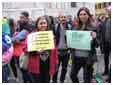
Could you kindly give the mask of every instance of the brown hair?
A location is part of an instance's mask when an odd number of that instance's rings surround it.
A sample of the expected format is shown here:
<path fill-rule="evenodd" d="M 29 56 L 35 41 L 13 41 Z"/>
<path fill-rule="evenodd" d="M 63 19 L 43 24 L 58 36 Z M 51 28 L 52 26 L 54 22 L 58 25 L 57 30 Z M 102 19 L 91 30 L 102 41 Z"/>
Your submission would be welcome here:
<path fill-rule="evenodd" d="M 47 22 L 47 30 L 50 30 L 50 27 L 48 19 L 44 16 L 39 16 L 41 17 L 38 17 L 35 23 L 35 28 L 38 28 L 37 25 L 40 19 L 44 18 Z"/>
<path fill-rule="evenodd" d="M 80 8 L 77 14 L 77 29 L 80 29 L 82 25 L 82 21 L 81 23 L 79 16 L 81 11 L 83 11 L 83 10 L 88 14 L 89 18 L 87 22 L 87 25 L 90 25 L 92 21 L 91 22 L 92 18 L 92 14 L 91 16 L 89 9 L 85 7 L 81 7 L 83 8 Z"/>

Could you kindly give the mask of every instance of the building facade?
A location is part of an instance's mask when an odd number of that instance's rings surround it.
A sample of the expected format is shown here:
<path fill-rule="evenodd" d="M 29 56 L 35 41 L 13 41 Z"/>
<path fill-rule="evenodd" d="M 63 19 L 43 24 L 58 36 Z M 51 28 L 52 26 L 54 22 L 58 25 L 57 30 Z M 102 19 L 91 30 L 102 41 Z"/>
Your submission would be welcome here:
<path fill-rule="evenodd" d="M 28 11 L 30 15 L 31 18 L 34 19 L 35 19 L 39 16 L 44 15 L 48 15 L 57 17 L 60 11 L 66 12 L 64 13 L 67 15 L 72 15 L 70 16 L 75 17 L 79 8 L 82 7 L 88 7 L 93 15 L 95 15 L 95 3 L 87 2 L 5 2 L 3 3 L 2 4 L 2 15 L 7 17 L 9 18 L 13 18 L 17 20 L 19 17 L 18 17 L 22 11 Z"/>
<path fill-rule="evenodd" d="M 107 15 L 106 8 L 110 6 L 111 6 L 111 2 L 103 2 L 101 3 L 96 3 L 95 6 L 96 11 L 95 9 L 96 16 L 105 15 Z"/>

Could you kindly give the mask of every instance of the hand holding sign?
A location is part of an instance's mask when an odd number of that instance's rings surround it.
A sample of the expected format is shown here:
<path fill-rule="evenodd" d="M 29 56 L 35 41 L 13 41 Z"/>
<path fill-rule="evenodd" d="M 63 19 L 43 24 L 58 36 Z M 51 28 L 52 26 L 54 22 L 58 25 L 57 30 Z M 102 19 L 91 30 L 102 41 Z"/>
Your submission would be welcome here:
<path fill-rule="evenodd" d="M 96 36 L 96 32 L 91 32 L 91 34 L 92 38 L 96 38 L 97 34 Z"/>
<path fill-rule="evenodd" d="M 44 50 L 45 49 L 42 49 L 38 50 L 38 53 L 42 53 Z"/>

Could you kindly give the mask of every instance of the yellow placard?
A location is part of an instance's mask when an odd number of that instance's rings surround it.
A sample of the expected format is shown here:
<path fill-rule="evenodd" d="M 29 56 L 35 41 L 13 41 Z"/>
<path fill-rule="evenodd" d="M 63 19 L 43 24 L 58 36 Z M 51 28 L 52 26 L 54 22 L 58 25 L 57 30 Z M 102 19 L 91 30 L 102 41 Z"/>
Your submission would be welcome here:
<path fill-rule="evenodd" d="M 40 31 L 42 32 L 37 32 L 29 34 L 28 37 L 27 46 L 28 44 L 28 51 L 37 51 L 44 50 L 53 49 L 54 47 L 54 39 L 53 32 L 51 31 Z"/>

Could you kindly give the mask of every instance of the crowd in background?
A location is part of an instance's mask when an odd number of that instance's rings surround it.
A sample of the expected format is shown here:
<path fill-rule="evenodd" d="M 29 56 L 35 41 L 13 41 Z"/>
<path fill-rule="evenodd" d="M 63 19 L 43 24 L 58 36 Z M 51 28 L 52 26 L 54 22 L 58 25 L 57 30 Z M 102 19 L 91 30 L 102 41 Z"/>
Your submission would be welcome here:
<path fill-rule="evenodd" d="M 15 78 L 18 82 L 17 67 L 21 71 L 24 84 L 25 83 L 49 83 L 51 79 L 53 83 L 57 83 L 58 81 L 59 67 L 61 63 L 61 67 L 62 66 L 60 78 L 60 82 L 63 83 L 65 79 L 67 71 L 68 62 L 71 57 L 72 61 L 72 65 L 71 68 L 70 77 L 73 83 L 79 83 L 78 74 L 82 66 L 84 71 L 83 75 L 83 79 L 85 83 L 91 83 L 93 78 L 94 78 L 93 71 L 94 73 L 94 68 L 93 66 L 95 62 L 98 62 L 96 54 L 96 48 L 100 47 L 101 51 L 101 54 L 104 54 L 104 63 L 105 61 L 104 73 L 101 75 L 107 75 L 109 76 L 106 82 L 111 82 L 111 77 L 110 70 L 111 70 L 109 62 L 109 58 L 111 50 L 111 15 L 110 10 L 105 10 L 107 11 L 109 16 L 107 17 L 103 15 L 99 16 L 95 16 L 91 14 L 89 9 L 85 7 L 81 7 L 83 8 L 80 8 L 76 15 L 77 15 L 73 20 L 71 15 L 67 16 L 65 13 L 61 12 L 58 17 L 48 16 L 48 15 L 37 17 L 36 21 L 32 21 L 29 17 L 29 13 L 25 11 L 21 13 L 20 19 L 17 22 L 13 19 L 9 19 L 6 17 L 4 17 L 7 23 L 3 23 L 2 26 L 2 82 L 6 82 L 8 83 L 10 71 L 9 66 L 10 65 Z M 50 50 L 43 50 L 39 51 L 27 52 L 27 36 L 31 33 L 42 31 L 47 31 L 49 30 L 53 31 L 54 36 L 55 48 Z M 92 36 L 91 46 L 91 50 L 89 52 L 88 50 L 72 49 L 67 47 L 66 36 L 65 30 L 73 30 L 88 31 L 92 31 L 91 37 Z M 24 62 L 22 66 L 21 58 L 24 58 L 25 61 Z"/>

